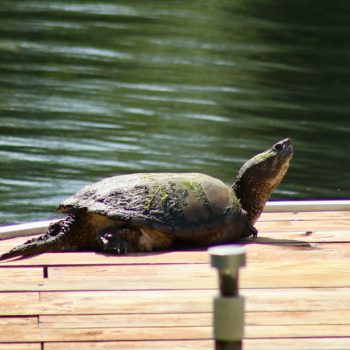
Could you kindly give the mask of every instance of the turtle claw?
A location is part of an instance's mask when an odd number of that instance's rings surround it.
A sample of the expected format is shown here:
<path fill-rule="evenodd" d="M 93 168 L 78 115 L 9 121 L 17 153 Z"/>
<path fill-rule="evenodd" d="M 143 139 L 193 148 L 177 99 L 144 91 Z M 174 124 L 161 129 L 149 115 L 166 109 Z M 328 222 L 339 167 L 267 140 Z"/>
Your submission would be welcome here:
<path fill-rule="evenodd" d="M 127 255 L 128 251 L 128 243 L 126 241 L 120 240 L 119 239 L 118 245 L 116 249 L 116 252 L 118 256 L 125 255 Z"/>
<path fill-rule="evenodd" d="M 127 242 L 124 241 L 120 239 L 113 239 L 113 241 L 111 242 L 109 242 L 108 246 L 105 247 L 104 251 L 110 253 L 112 253 L 119 256 L 126 255 L 128 250 L 127 246 Z"/>
<path fill-rule="evenodd" d="M 258 235 L 258 231 L 255 227 L 251 225 L 249 228 L 248 232 L 245 236 L 245 237 L 249 237 L 252 236 L 252 240 L 254 241 L 256 240 Z"/>
<path fill-rule="evenodd" d="M 120 256 L 123 255 L 127 255 L 128 249 L 128 245 L 126 241 L 120 240 L 113 249 L 109 251 L 117 254 L 116 255 Z"/>

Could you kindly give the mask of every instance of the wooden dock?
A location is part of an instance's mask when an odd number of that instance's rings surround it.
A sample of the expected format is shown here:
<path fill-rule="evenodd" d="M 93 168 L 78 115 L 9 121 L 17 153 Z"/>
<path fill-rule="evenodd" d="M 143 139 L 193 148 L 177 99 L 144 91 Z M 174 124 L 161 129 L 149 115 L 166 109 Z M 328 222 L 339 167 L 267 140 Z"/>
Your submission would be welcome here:
<path fill-rule="evenodd" d="M 138 254 L 120 257 L 89 253 L 67 253 L 45 254 L 34 257 L 0 264 L 0 350 L 96 350 L 135 349 L 139 350 L 162 349 L 213 349 L 212 330 L 212 301 L 218 287 L 216 271 L 210 267 L 208 253 L 204 250 Z M 246 297 L 245 332 L 244 349 L 261 350 L 350 349 L 350 210 L 331 211 L 264 213 L 258 223 L 259 237 L 255 243 L 246 244 L 247 254 L 247 267 L 241 270 L 241 294 Z M 28 237 L 0 241 L 1 252 L 25 241 Z"/>

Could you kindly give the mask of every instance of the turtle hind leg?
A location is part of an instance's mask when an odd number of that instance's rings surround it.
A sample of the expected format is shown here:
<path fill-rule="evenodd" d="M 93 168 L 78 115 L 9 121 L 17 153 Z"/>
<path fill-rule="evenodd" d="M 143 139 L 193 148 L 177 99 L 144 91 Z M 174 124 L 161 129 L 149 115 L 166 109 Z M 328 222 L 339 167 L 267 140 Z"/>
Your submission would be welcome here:
<path fill-rule="evenodd" d="M 108 227 L 97 233 L 96 240 L 97 250 L 118 255 L 124 255 L 130 252 L 148 252 L 167 248 L 172 245 L 174 241 L 174 237 L 170 234 L 150 229 L 131 227 Z"/>

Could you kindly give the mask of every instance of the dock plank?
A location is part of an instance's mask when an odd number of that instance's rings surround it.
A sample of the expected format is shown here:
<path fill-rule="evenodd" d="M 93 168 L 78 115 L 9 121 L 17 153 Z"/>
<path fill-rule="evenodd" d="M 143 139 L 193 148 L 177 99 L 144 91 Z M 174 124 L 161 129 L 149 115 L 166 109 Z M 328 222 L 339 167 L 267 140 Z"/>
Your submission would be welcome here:
<path fill-rule="evenodd" d="M 12 282 L 16 284 L 31 282 L 38 283 L 43 282 L 44 277 L 43 276 L 43 268 L 39 267 L 26 267 L 12 268 L 0 268 L 0 282 L 1 280 L 0 291 L 2 287 L 6 291 L 7 284 Z"/>
<path fill-rule="evenodd" d="M 4 326 L 0 335 L 0 342 L 16 342 L 19 338 L 26 342 L 40 342 L 75 341 L 115 341 L 130 340 L 134 341 L 157 340 L 177 340 L 180 333 L 183 339 L 210 339 L 212 330 L 211 327 L 169 327 L 115 328 L 106 328 L 72 329 L 41 329 L 22 326 L 23 327 L 13 326 Z"/>
<path fill-rule="evenodd" d="M 137 317 L 133 314 L 117 314 L 89 315 L 42 315 L 39 319 L 39 328 L 92 328 L 103 327 L 107 328 L 142 327 L 160 327 L 164 326 L 169 327 L 176 327 L 180 325 L 183 327 L 188 327 L 211 326 L 212 322 L 212 314 L 208 312 L 209 313 L 168 313 L 159 314 L 155 313 L 142 315 L 142 317 Z"/>
<path fill-rule="evenodd" d="M 314 338 L 296 338 L 278 339 L 274 338 L 266 339 L 248 339 L 244 340 L 243 344 L 244 350 L 310 350 L 348 350 L 350 347 L 350 338 L 346 337 L 331 338 L 329 337 L 318 337 Z"/>
<path fill-rule="evenodd" d="M 206 313 L 212 311 L 212 299 L 216 294 L 216 290 L 159 290 L 151 291 L 118 291 L 50 292 L 40 292 L 40 300 L 29 302 L 27 298 L 36 293 L 1 293 L 0 306 L 0 316 L 10 316 L 43 315 L 56 314 L 61 315 L 73 313 L 78 314 L 126 314 L 173 313 Z M 246 312 L 281 311 L 323 311 L 330 310 L 339 311 L 350 310 L 350 288 L 295 288 L 293 289 L 243 289 L 242 293 L 246 298 Z"/>
<path fill-rule="evenodd" d="M 184 349 L 205 350 L 214 350 L 214 342 L 205 340 L 181 340 L 177 341 L 156 341 L 134 342 L 87 342 L 81 343 L 77 342 L 71 343 L 46 343 L 44 350 L 114 350 L 118 349 L 153 350 L 153 349 L 160 350 L 180 350 Z M 326 338 L 304 338 L 300 339 L 296 338 L 290 339 L 247 339 L 243 341 L 243 350 L 331 350 L 348 350 L 350 347 L 350 338 Z"/>
<path fill-rule="evenodd" d="M 171 275 L 168 265 L 155 265 L 151 268 L 143 266 L 78 267 L 56 267 L 49 269 L 49 280 L 65 286 L 75 283 L 78 290 L 80 284 L 87 285 L 89 290 L 97 282 L 100 289 L 138 290 L 171 289 L 212 289 L 217 279 L 216 271 L 205 264 L 198 265 L 177 265 L 171 267 Z M 331 261 L 310 261 L 306 264 L 305 260 L 293 260 L 291 255 L 291 260 L 282 262 L 271 260 L 267 262 L 253 262 L 241 271 L 241 288 L 275 288 L 328 287 L 350 287 L 350 272 L 347 265 L 348 259 L 335 259 Z M 288 279 L 284 274 L 288 270 Z M 105 276 L 110 276 L 107 281 Z"/>
<path fill-rule="evenodd" d="M 17 316 L 28 316 L 37 315 L 39 311 L 35 308 L 39 305 L 39 292 L 20 292 L 16 293 L 8 292 L 4 292 L 0 294 L 0 317 Z M 29 306 L 33 307 L 28 309 L 28 305 Z"/>
<path fill-rule="evenodd" d="M 55 291 L 74 290 L 78 291 L 91 290 L 156 290 L 213 289 L 217 280 L 216 271 L 210 268 L 208 264 L 177 264 L 170 267 L 165 264 L 148 266 L 127 265 L 115 266 L 92 266 L 52 267 L 48 269 L 48 278 L 16 278 L 16 274 L 3 277 L 0 291 L 18 291 L 22 290 L 33 291 Z M 241 288 L 289 288 L 318 287 L 350 287 L 350 272 L 347 264 L 349 259 L 336 257 L 333 261 L 321 260 L 309 260 L 297 259 L 293 260 L 291 255 L 289 261 L 284 261 L 273 260 L 261 262 L 251 262 L 247 268 L 241 270 Z M 287 279 L 284 271 L 289 271 Z"/>
<path fill-rule="evenodd" d="M 280 231 L 276 232 L 270 231 L 260 232 L 257 239 L 255 243 L 277 244 L 281 245 L 283 244 L 293 246 L 310 246 L 310 243 L 341 243 L 339 242 L 349 243 L 350 239 L 349 237 L 350 233 L 349 227 L 345 228 L 341 230 L 331 231 L 320 229 L 312 229 L 309 227 L 307 227 L 303 230 L 299 231 L 286 231 L 284 232 Z"/>
<path fill-rule="evenodd" d="M 133 314 L 74 315 L 42 315 L 39 319 L 39 328 L 96 328 L 101 327 L 105 328 L 144 327 L 176 327 L 180 325 L 184 327 L 212 326 L 212 312 L 205 313 L 195 313 L 157 314 L 155 313 L 142 315 L 142 317 L 137 317 Z M 350 325 L 350 310 L 344 311 L 305 311 L 293 312 L 289 311 L 271 312 L 267 311 L 259 312 L 246 312 L 245 317 L 245 322 L 247 326 L 277 326 L 300 325 L 326 325 L 338 326 L 340 319 L 342 324 Z"/>
<path fill-rule="evenodd" d="M 2 316 L 4 317 L 0 317 L 0 327 L 3 325 L 30 325 L 38 327 L 39 325 L 39 320 L 37 316 L 28 316 L 20 317 L 22 316 L 14 317 L 10 317 Z"/>
<path fill-rule="evenodd" d="M 331 232 L 336 231 L 344 230 L 349 231 L 349 219 L 338 219 L 336 220 L 323 220 L 321 225 L 319 221 L 315 220 L 290 220 L 268 221 L 258 221 L 256 225 L 257 229 L 261 232 L 287 232 L 300 231 L 318 230 L 321 226 L 322 230 L 326 230 Z"/>
<path fill-rule="evenodd" d="M 350 210 L 345 210 L 341 211 L 298 211 L 294 212 L 290 211 L 286 212 L 263 212 L 259 219 L 259 222 L 270 221 L 274 222 L 287 220 L 291 221 L 295 220 L 304 221 L 302 220 L 313 221 L 322 222 L 322 221 L 350 219 Z"/>
<path fill-rule="evenodd" d="M 0 342 L 15 342 L 20 338 L 25 342 L 43 342 L 72 341 L 136 341 L 159 340 L 176 340 L 180 338 L 186 340 L 200 340 L 205 339 L 210 340 L 212 336 L 212 327 L 144 327 L 134 328 L 130 327 L 118 328 L 81 328 L 77 329 L 61 328 L 50 328 L 44 329 L 34 328 L 27 326 L 3 326 L 0 335 Z M 245 339 L 256 338 L 291 338 L 322 337 L 326 332 L 329 337 L 347 337 L 350 333 L 350 324 L 333 326 L 325 325 L 294 325 L 256 326 L 251 326 L 247 325 L 245 328 Z"/>
<path fill-rule="evenodd" d="M 105 342 L 92 342 L 54 343 L 46 343 L 44 350 L 125 350 L 125 349 L 129 350 L 133 349 L 138 350 L 204 350 L 214 350 L 214 345 L 213 341 L 209 340 L 188 340 L 180 339 L 182 340 L 168 341 L 147 341 L 137 342 L 123 341 L 115 342 L 117 341 Z"/>
<path fill-rule="evenodd" d="M 41 345 L 40 343 L 34 344 L 36 343 L 7 343 L 5 344 L 0 344 L 0 350 L 43 350 L 41 349 Z M 62 350 L 64 349 L 62 348 L 61 348 Z"/>

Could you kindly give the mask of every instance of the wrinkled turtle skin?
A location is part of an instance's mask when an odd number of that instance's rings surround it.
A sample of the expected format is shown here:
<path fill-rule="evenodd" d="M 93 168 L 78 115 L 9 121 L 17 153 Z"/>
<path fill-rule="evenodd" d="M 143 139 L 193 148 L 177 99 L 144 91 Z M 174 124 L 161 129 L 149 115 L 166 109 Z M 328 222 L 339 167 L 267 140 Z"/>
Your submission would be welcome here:
<path fill-rule="evenodd" d="M 194 173 L 140 173 L 107 178 L 86 187 L 59 205 L 58 210 L 68 214 L 66 218 L 50 226 L 47 234 L 32 239 L 0 256 L 0 260 L 46 252 L 80 250 L 88 250 L 121 254 L 129 252 L 151 251 L 168 248 L 178 241 L 186 241 L 203 246 L 236 241 L 243 237 L 256 236 L 257 232 L 254 226 L 273 190 L 280 182 L 286 173 L 293 154 L 291 139 L 284 139 L 266 151 L 257 155 L 245 163 L 239 171 L 233 186 L 228 186 L 219 180 L 204 174 Z"/>

